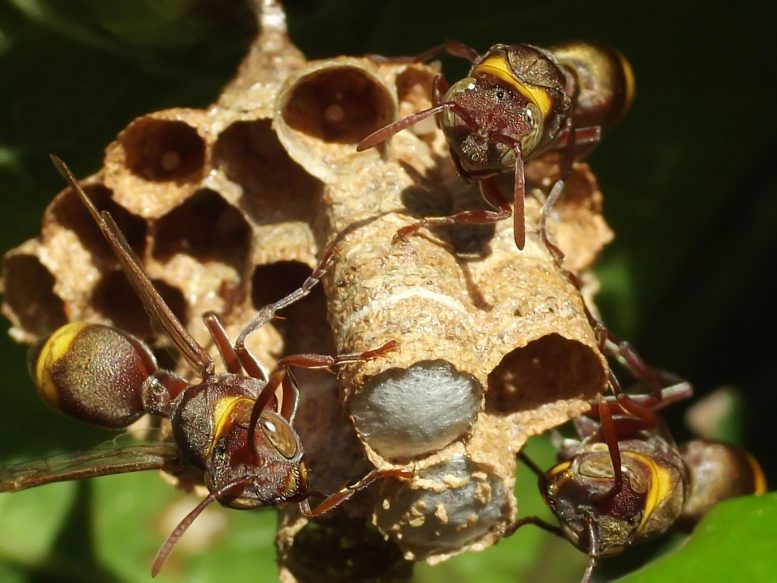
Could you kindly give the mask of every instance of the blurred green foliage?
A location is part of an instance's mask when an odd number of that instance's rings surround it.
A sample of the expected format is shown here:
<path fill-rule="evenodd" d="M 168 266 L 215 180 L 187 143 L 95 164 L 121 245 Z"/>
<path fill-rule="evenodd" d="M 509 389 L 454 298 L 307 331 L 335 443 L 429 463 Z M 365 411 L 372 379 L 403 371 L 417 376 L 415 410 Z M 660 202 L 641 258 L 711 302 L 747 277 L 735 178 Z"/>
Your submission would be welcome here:
<path fill-rule="evenodd" d="M 735 7 L 720 1 L 699 4 L 655 0 L 651 2 L 522 2 L 298 0 L 287 2 L 291 35 L 310 58 L 346 53 L 414 54 L 449 37 L 483 50 L 495 42 L 523 41 L 544 45 L 571 38 L 599 40 L 618 46 L 631 60 L 639 82 L 636 103 L 623 123 L 609 132 L 590 160 L 606 196 L 606 215 L 618 236 L 600 264 L 601 302 L 607 321 L 616 332 L 632 340 L 650 361 L 692 379 L 699 394 L 725 383 L 742 388 L 744 443 L 762 459 L 772 483 L 777 482 L 772 416 L 775 406 L 771 360 L 776 307 L 767 280 L 777 257 L 777 167 L 773 163 L 777 133 L 777 83 L 771 74 L 777 45 L 775 4 L 752 2 Z M 207 0 L 7 0 L 0 3 L 0 251 L 38 234 L 42 209 L 62 185 L 46 155 L 55 151 L 83 176 L 99 167 L 104 147 L 138 114 L 174 106 L 203 107 L 214 99 L 235 68 L 253 32 L 250 11 L 238 1 Z M 0 581 L 146 581 L 151 558 L 166 534 L 159 517 L 178 494 L 151 474 L 105 478 L 91 483 L 66 484 L 0 497 Z M 715 510 L 684 548 L 655 562 L 628 580 L 650 581 L 731 580 L 767 581 L 773 579 L 776 498 L 736 501 Z M 46 410 L 32 390 L 25 371 L 25 349 L 2 336 L 0 378 L 4 398 L 0 413 L 0 462 L 89 447 L 107 438 L 105 432 L 81 427 Z M 418 566 L 417 581 L 577 581 L 586 558 L 561 540 L 529 528 L 483 553 L 466 555 L 435 567 Z M 159 580 L 271 580 L 275 571 L 272 549 L 273 512 L 224 512 L 227 533 L 208 551 L 176 551 Z M 608 579 L 631 569 L 662 549 L 651 546 L 605 563 L 601 575 Z M 522 514 L 545 513 L 530 474 L 523 468 L 519 477 Z M 537 441 L 531 452 L 543 465 L 552 462 L 548 443 Z M 465 73 L 466 65 L 446 58 L 449 79 Z M 668 414 L 681 437 L 680 407 Z"/>

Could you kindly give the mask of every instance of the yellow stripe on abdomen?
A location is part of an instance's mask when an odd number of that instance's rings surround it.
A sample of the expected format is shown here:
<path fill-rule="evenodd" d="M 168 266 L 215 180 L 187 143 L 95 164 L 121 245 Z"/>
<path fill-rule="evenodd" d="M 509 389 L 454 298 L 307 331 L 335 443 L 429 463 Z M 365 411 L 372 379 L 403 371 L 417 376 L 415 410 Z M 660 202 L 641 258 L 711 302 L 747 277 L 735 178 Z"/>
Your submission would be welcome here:
<path fill-rule="evenodd" d="M 760 464 L 754 456 L 745 450 L 744 453 L 753 473 L 754 489 L 753 494 L 760 495 L 766 493 L 768 488 L 764 473 Z"/>
<path fill-rule="evenodd" d="M 624 77 L 625 89 L 624 103 L 620 115 L 624 115 L 630 107 L 634 98 L 636 87 L 636 83 L 634 73 L 630 63 L 624 55 L 618 51 L 613 49 L 617 56 Z"/>
<path fill-rule="evenodd" d="M 62 326 L 52 333 L 40 349 L 35 366 L 35 382 L 40 395 L 52 408 L 59 409 L 59 392 L 51 376 L 52 369 L 64 358 L 66 358 L 72 347 L 73 342 L 79 333 L 90 324 L 83 322 L 74 322 Z"/>

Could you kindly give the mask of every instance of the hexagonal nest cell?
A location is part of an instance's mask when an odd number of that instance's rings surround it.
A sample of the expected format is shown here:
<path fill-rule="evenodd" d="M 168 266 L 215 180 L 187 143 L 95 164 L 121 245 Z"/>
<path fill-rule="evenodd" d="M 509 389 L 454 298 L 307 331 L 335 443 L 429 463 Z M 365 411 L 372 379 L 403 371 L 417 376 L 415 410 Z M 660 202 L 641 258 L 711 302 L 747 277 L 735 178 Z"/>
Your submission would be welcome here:
<path fill-rule="evenodd" d="M 121 135 L 119 142 L 127 154 L 126 165 L 131 172 L 148 181 L 179 181 L 190 180 L 192 176 L 202 176 L 206 152 L 204 140 L 199 136 L 196 129 L 183 121 L 143 118 L 129 126 Z"/>
<path fill-rule="evenodd" d="M 336 142 L 348 144 L 357 143 L 360 139 L 391 121 L 386 114 L 392 110 L 392 105 L 384 89 L 357 69 L 345 65 L 341 67 L 330 67 L 310 75 L 302 82 L 297 84 L 291 92 L 281 114 L 291 128 L 324 142 Z"/>

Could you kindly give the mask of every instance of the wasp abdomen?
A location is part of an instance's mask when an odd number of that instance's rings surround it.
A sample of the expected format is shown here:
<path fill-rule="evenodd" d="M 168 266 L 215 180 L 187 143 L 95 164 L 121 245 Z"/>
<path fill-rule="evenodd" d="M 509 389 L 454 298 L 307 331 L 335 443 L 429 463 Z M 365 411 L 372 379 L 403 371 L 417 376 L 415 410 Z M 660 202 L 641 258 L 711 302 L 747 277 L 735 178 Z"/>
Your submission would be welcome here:
<path fill-rule="evenodd" d="M 157 369 L 156 360 L 145 344 L 136 338 L 117 329 L 105 325 L 85 323 L 71 323 L 61 327 L 31 348 L 28 358 L 30 371 L 39 393 L 48 405 L 73 418 L 99 426 L 111 428 L 126 427 L 143 414 L 142 393 L 144 383 Z"/>
<path fill-rule="evenodd" d="M 567 87 L 573 102 L 572 116 L 576 128 L 600 126 L 606 127 L 618 121 L 629 109 L 635 90 L 634 75 L 628 60 L 618 51 L 612 47 L 576 41 L 558 45 L 550 49 L 558 64 L 562 67 L 571 83 L 571 87 Z"/>
<path fill-rule="evenodd" d="M 753 456 L 743 448 L 728 444 L 704 440 L 693 440 L 681 446 L 681 454 L 689 472 L 689 493 L 684 504 L 682 517 L 683 525 L 692 526 L 713 506 L 729 498 L 752 494 L 763 494 L 767 489 L 766 481 L 761 466 Z"/>

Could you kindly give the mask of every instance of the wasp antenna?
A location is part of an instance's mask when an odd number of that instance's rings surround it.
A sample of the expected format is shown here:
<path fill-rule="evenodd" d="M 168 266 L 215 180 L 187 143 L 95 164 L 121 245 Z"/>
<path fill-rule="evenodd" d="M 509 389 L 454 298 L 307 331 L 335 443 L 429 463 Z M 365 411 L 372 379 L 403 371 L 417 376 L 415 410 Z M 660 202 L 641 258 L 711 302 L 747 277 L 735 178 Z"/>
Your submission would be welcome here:
<path fill-rule="evenodd" d="M 451 103 L 445 103 L 440 105 L 421 111 L 396 121 L 379 129 L 366 137 L 357 145 L 356 150 L 358 152 L 374 147 L 382 143 L 395 134 L 429 117 L 440 113 L 446 109 L 452 108 L 455 105 Z"/>
<path fill-rule="evenodd" d="M 525 207 L 525 187 L 524 164 L 520 143 L 518 142 L 514 146 L 516 152 L 514 168 L 515 172 L 513 200 L 514 201 L 513 210 L 514 232 L 514 237 L 516 245 L 519 250 L 523 250 L 526 242 Z"/>
<path fill-rule="evenodd" d="M 159 573 L 176 544 L 181 537 L 206 507 L 226 494 L 231 490 L 237 487 L 246 485 L 250 483 L 251 477 L 242 477 L 212 492 L 205 498 L 191 511 L 183 518 L 171 533 L 157 553 L 152 564 L 151 572 L 151 576 L 154 577 Z"/>
<path fill-rule="evenodd" d="M 598 405 L 598 409 L 603 437 L 608 448 L 613 468 L 613 485 L 609 490 L 601 494 L 591 496 L 592 501 L 597 502 L 601 502 L 614 497 L 621 492 L 623 485 L 623 472 L 621 462 L 621 456 L 617 431 L 612 416 L 612 414 L 605 400 L 599 396 Z"/>
<path fill-rule="evenodd" d="M 544 472 L 522 451 L 518 454 L 518 458 L 539 478 L 544 478 Z"/>

